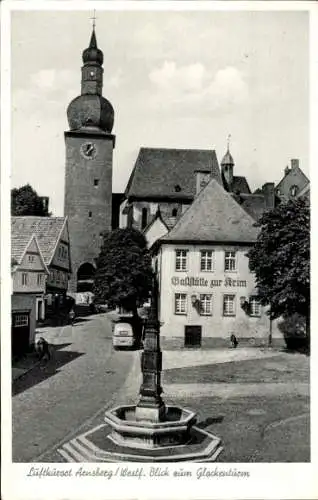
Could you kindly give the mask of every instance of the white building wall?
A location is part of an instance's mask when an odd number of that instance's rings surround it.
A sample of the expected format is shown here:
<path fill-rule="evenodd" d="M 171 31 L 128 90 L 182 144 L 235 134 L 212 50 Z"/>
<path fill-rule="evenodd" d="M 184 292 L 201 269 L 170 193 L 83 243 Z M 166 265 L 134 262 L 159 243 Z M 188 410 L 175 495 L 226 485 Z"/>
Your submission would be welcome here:
<path fill-rule="evenodd" d="M 247 257 L 248 247 L 211 245 L 186 245 L 164 244 L 159 255 L 160 267 L 160 307 L 161 335 L 168 337 L 184 337 L 186 325 L 202 325 L 202 337 L 217 337 L 228 338 L 233 332 L 238 338 L 255 337 L 268 337 L 270 325 L 269 319 L 262 307 L 260 317 L 251 317 L 241 307 L 241 296 L 248 300 L 251 295 L 257 295 L 254 276 L 250 271 Z M 191 304 L 191 298 L 194 294 L 198 296 L 202 294 L 213 294 L 213 310 L 211 316 L 202 316 L 198 310 Z M 206 249 L 214 249 L 214 271 L 205 272 L 200 270 L 200 251 Z M 175 271 L 175 249 L 188 249 L 188 271 Z M 237 271 L 228 272 L 224 270 L 224 250 L 235 250 L 237 254 Z M 235 316 L 227 317 L 223 315 L 223 294 L 235 294 Z M 175 314 L 175 293 L 187 293 L 187 315 Z M 201 281 L 196 284 L 186 284 L 186 278 L 196 278 Z M 274 321 L 273 326 L 273 336 L 281 336 Z"/>

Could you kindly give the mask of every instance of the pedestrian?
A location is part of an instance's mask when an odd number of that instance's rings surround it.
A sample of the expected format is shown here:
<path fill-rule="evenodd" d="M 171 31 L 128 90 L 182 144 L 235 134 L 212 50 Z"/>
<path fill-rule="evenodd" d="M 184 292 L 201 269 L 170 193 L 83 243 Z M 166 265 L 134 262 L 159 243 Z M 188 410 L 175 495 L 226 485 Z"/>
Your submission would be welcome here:
<path fill-rule="evenodd" d="M 51 358 L 50 350 L 49 347 L 49 343 L 42 337 L 40 337 L 36 345 L 36 350 L 38 354 L 40 362 L 41 361 L 46 361 L 48 362 Z"/>
<path fill-rule="evenodd" d="M 231 342 L 233 348 L 237 348 L 238 342 L 238 341 L 235 335 L 233 333 L 230 338 Z"/>
<path fill-rule="evenodd" d="M 69 313 L 69 320 L 72 326 L 73 326 L 75 317 L 75 312 L 73 308 L 72 308 Z"/>

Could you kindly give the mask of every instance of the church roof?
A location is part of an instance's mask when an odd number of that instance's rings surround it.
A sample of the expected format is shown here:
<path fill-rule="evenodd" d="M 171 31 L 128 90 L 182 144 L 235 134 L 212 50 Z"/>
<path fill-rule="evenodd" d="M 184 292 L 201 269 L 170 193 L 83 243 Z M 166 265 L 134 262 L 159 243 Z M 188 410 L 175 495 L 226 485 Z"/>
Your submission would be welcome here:
<path fill-rule="evenodd" d="M 25 240 L 29 241 L 33 234 L 35 235 L 41 251 L 45 264 L 49 265 L 54 255 L 54 252 L 59 238 L 66 222 L 66 218 L 62 217 L 47 217 L 25 216 L 18 216 L 14 217 L 11 217 L 11 227 L 12 247 L 20 248 L 19 245 L 23 245 Z M 12 257 L 14 257 L 12 252 Z"/>
<path fill-rule="evenodd" d="M 258 233 L 254 219 L 238 204 L 230 193 L 226 192 L 214 178 L 210 181 L 182 216 L 168 235 L 162 238 L 162 241 L 167 241 L 209 242 L 232 243 L 252 243 L 256 241 Z"/>
<path fill-rule="evenodd" d="M 215 150 L 209 150 L 176 149 L 154 148 L 141 148 L 138 155 L 134 168 L 130 176 L 125 193 L 127 197 L 148 198 L 193 199 L 196 193 L 196 176 L 195 171 L 199 170 L 213 173 L 211 176 L 221 184 L 221 176 Z"/>
<path fill-rule="evenodd" d="M 247 181 L 246 177 L 242 176 L 233 176 L 233 178 L 232 191 L 235 192 L 249 194 L 251 193 L 251 191 Z"/>

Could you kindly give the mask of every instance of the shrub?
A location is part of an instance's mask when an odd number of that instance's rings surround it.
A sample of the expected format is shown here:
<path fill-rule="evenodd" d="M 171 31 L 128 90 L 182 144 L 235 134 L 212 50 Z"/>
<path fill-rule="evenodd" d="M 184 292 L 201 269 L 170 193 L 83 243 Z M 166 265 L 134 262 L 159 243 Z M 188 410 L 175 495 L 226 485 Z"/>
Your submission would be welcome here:
<path fill-rule="evenodd" d="M 290 316 L 286 317 L 280 322 L 278 323 L 278 327 L 284 336 L 285 341 L 287 349 L 295 351 L 305 351 L 309 349 L 309 339 L 306 333 L 306 318 L 302 316 L 297 313 L 295 313 Z"/>

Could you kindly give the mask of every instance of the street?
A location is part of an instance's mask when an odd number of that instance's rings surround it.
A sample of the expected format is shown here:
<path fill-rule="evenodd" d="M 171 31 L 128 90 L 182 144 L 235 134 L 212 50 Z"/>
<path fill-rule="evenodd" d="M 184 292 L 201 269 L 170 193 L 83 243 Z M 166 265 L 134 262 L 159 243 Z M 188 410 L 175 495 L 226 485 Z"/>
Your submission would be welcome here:
<path fill-rule="evenodd" d="M 309 367 L 310 358 L 301 354 L 285 352 L 281 349 L 240 348 L 226 349 L 163 350 L 163 396 L 166 404 L 175 404 L 193 409 L 198 415 L 198 426 L 209 430 L 222 438 L 224 450 L 220 457 L 220 462 L 306 462 L 310 460 Z M 43 329 L 38 332 L 53 345 L 53 357 L 46 367 L 36 367 L 13 384 L 13 462 L 65 462 L 71 455 L 81 461 L 85 461 L 82 449 L 78 449 L 76 439 L 81 439 L 90 430 L 103 426 L 105 410 L 120 404 L 133 404 L 137 400 L 141 379 L 139 351 L 114 351 L 112 347 L 110 314 L 101 314 L 83 319 L 71 326 Z"/>
<path fill-rule="evenodd" d="M 12 414 L 13 418 L 13 462 L 41 461 L 42 457 L 68 436 L 81 429 L 83 425 L 99 414 L 102 423 L 104 409 L 112 404 L 125 381 L 135 358 L 139 356 L 138 351 L 114 351 L 112 347 L 111 324 L 106 314 L 102 314 L 81 319 L 72 326 L 40 328 L 38 336 L 46 338 L 53 347 L 53 355 L 47 366 L 35 368 L 13 384 Z"/>

